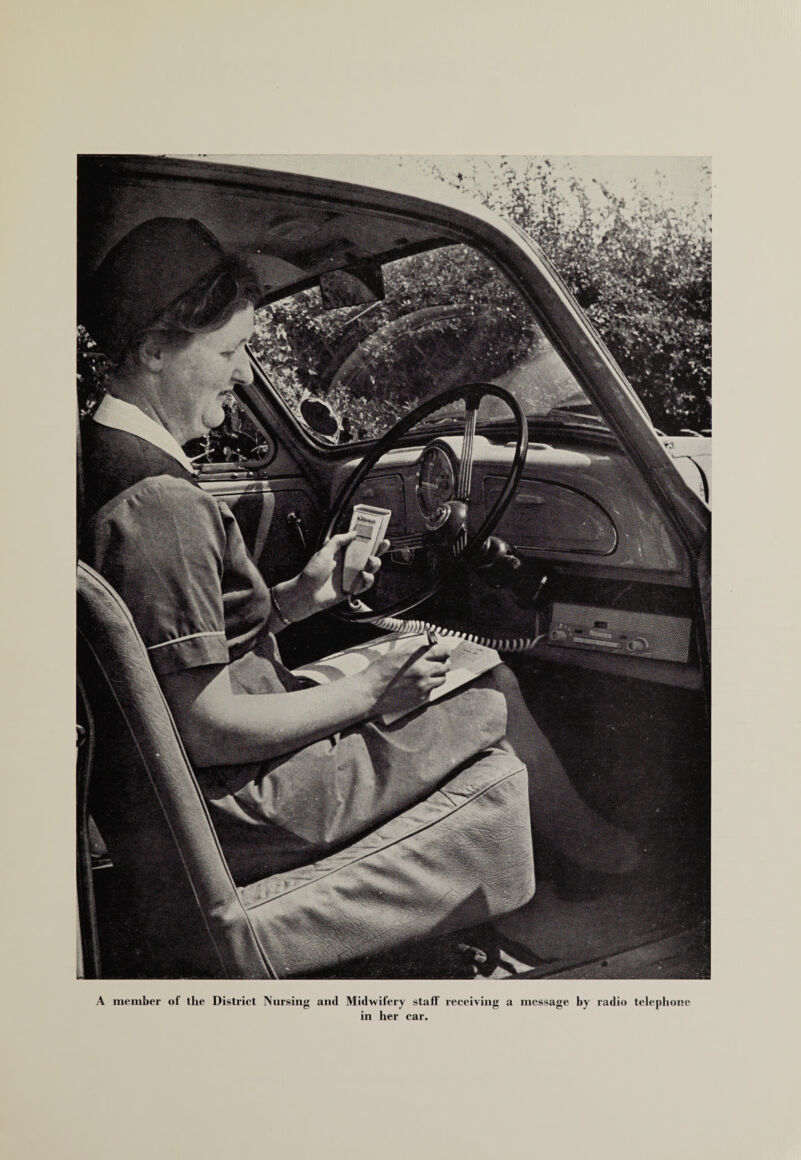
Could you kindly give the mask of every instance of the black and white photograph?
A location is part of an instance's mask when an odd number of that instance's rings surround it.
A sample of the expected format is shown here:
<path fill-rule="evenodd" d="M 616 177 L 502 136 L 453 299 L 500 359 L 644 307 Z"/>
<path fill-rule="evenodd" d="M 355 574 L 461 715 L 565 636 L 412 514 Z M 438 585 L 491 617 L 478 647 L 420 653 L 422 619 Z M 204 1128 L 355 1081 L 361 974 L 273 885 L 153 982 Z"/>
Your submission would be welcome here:
<path fill-rule="evenodd" d="M 709 979 L 710 973 L 711 164 L 708 157 L 454 156 L 294 157 L 85 154 L 78 157 L 78 976 L 83 979 Z"/>
<path fill-rule="evenodd" d="M 798 823 L 797 601 L 799 156 L 792 143 L 801 94 L 801 10 L 796 0 L 422 3 L 173 0 L 167 4 L 9 2 L 2 37 L 0 278 L 3 292 L 3 821 L 0 1137 L 4 1154 L 39 1160 L 191 1160 L 480 1158 L 582 1160 L 786 1160 L 799 1154 Z"/>

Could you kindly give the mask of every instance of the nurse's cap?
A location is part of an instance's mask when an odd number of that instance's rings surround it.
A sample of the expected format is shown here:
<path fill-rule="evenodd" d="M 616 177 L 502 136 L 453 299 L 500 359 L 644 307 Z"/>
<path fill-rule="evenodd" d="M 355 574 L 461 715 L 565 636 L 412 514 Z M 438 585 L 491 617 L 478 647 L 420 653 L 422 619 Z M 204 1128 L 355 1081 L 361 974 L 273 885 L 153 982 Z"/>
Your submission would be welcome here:
<path fill-rule="evenodd" d="M 213 234 L 196 219 L 161 217 L 148 220 L 135 227 L 112 247 L 92 277 L 79 305 L 79 319 L 103 352 L 113 360 L 119 358 L 133 340 L 153 323 L 175 302 L 224 261 L 227 256 Z"/>

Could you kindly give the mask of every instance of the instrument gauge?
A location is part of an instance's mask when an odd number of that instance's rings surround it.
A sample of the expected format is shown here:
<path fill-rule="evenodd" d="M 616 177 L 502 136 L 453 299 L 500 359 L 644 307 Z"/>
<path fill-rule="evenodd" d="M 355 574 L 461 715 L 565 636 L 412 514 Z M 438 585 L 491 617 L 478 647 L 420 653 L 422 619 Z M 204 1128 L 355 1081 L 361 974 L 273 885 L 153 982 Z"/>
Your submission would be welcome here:
<path fill-rule="evenodd" d="M 449 514 L 448 502 L 452 499 L 455 488 L 455 477 L 452 459 L 440 445 L 430 445 L 423 452 L 418 463 L 416 485 L 417 502 L 428 530 L 433 530 L 445 523 Z"/>

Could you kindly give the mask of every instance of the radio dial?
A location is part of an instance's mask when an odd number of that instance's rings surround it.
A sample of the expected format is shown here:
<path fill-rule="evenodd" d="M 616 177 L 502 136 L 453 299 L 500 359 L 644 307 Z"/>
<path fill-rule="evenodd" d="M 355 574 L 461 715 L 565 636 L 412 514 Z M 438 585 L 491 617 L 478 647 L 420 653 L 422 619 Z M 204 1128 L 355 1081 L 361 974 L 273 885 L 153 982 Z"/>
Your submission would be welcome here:
<path fill-rule="evenodd" d="M 640 653 L 648 650 L 649 646 L 647 639 L 643 637 L 637 637 L 628 641 L 626 647 L 629 652 L 636 653 Z"/>
<path fill-rule="evenodd" d="M 567 639 L 567 634 L 565 630 L 559 629 L 554 629 L 549 633 L 551 641 L 561 641 Z"/>

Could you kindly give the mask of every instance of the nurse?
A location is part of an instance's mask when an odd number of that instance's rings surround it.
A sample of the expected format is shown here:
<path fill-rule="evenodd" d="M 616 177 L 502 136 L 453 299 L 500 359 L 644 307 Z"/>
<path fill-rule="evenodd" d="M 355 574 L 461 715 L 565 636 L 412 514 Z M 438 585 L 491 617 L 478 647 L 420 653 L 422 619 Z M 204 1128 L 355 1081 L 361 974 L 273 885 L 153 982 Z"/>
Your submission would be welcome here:
<path fill-rule="evenodd" d="M 275 638 L 285 627 L 343 601 L 342 562 L 350 534 L 336 536 L 310 559 L 301 573 L 268 588 L 250 557 L 229 506 L 200 488 L 182 446 L 223 423 L 225 397 L 253 379 L 247 348 L 261 287 L 248 265 L 224 253 L 216 238 L 196 220 L 158 218 L 143 222 L 118 242 L 101 263 L 81 307 L 81 320 L 113 365 L 108 391 L 83 434 L 88 512 L 81 555 L 114 585 L 130 609 L 189 754 L 236 879 L 241 882 L 312 861 L 420 800 L 474 755 L 495 745 L 512 746 L 528 767 L 533 827 L 565 861 L 583 870 L 618 875 L 637 865 L 636 841 L 601 818 L 577 795 L 552 749 L 525 706 L 514 676 L 504 667 L 389 729 L 378 723 L 381 715 L 418 709 L 446 678 L 450 648 L 442 641 L 422 651 L 411 641 L 356 674 L 320 687 L 294 676 L 282 663 Z M 381 565 L 375 555 L 359 576 L 358 591 L 369 590 Z"/>

